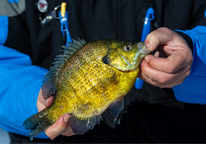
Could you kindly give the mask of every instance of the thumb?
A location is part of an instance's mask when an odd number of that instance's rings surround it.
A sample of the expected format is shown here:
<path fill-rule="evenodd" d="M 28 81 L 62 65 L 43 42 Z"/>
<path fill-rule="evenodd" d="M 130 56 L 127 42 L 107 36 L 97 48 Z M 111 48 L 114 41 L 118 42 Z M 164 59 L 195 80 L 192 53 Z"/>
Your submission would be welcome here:
<path fill-rule="evenodd" d="M 38 97 L 38 102 L 43 104 L 47 107 L 50 107 L 53 102 L 54 98 L 54 95 L 52 95 L 46 99 L 45 100 L 42 93 L 42 89 L 40 89 Z"/>

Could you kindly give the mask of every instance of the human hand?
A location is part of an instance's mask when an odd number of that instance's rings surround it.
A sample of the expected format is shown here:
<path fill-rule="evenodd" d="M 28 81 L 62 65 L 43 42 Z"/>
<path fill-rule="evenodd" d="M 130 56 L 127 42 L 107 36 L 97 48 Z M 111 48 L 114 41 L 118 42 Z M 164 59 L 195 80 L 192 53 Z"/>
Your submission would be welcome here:
<path fill-rule="evenodd" d="M 157 50 L 153 57 L 153 55 L 149 55 L 145 57 L 141 64 L 141 69 L 139 74 L 139 78 L 152 85 L 162 88 L 170 88 L 176 85 L 181 84 L 184 80 L 190 73 L 190 69 L 192 64 L 193 58 L 192 53 L 186 41 L 179 35 L 177 33 L 166 28 L 159 28 L 148 35 L 145 41 L 147 48 L 151 51 Z"/>
<path fill-rule="evenodd" d="M 74 134 L 68 124 L 69 115 L 67 114 L 63 114 L 54 124 L 45 130 L 46 135 L 52 140 L 58 136 L 59 135 L 70 136 L 74 135 Z M 41 89 L 38 96 L 37 103 L 37 107 L 38 111 L 41 111 L 47 107 L 50 107 L 51 106 L 54 99 L 54 96 L 52 96 L 48 98 L 45 100 L 43 97 L 42 93 L 42 89 Z"/>

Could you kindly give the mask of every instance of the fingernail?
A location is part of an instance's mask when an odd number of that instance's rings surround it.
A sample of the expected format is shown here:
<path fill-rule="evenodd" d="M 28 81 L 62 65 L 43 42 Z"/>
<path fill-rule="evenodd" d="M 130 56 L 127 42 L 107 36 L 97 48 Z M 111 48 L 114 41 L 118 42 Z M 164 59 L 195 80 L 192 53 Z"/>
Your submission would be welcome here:
<path fill-rule="evenodd" d="M 149 57 L 147 56 L 143 59 L 145 59 L 145 61 L 149 63 Z"/>
<path fill-rule="evenodd" d="M 64 122 L 68 122 L 68 120 L 70 116 L 67 114 L 65 114 L 64 119 L 63 117 Z"/>

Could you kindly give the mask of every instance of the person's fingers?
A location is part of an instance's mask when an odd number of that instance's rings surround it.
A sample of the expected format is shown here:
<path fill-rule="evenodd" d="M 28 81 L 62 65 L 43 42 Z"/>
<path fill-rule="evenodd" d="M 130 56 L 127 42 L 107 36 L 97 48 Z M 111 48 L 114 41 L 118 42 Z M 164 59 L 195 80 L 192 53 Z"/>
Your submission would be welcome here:
<path fill-rule="evenodd" d="M 69 115 L 67 114 L 63 114 L 54 124 L 45 130 L 46 135 L 52 140 L 55 138 L 64 131 L 67 126 L 68 118 L 69 120 Z"/>
<path fill-rule="evenodd" d="M 49 96 L 51 97 L 48 97 L 45 101 L 44 105 L 47 107 L 50 107 L 52 104 L 54 100 L 54 96 Z"/>
<path fill-rule="evenodd" d="M 149 34 L 148 35 L 146 38 L 145 43 L 148 50 L 153 51 L 160 45 L 164 45 L 171 41 L 173 38 L 174 33 L 169 30 L 169 29 L 163 27 L 161 28 L 160 28 L 154 31 Z"/>
<path fill-rule="evenodd" d="M 37 101 L 37 104 L 38 110 L 41 110 L 45 108 L 46 107 L 49 107 L 52 105 L 54 98 L 54 93 L 49 97 L 46 99 L 45 100 L 42 93 L 42 89 L 40 89 Z M 45 105 L 45 107 L 44 106 L 42 105 Z"/>
<path fill-rule="evenodd" d="M 177 71 L 171 74 L 166 73 L 158 71 L 150 67 L 148 63 L 147 62 L 143 60 L 142 63 L 142 68 L 138 76 L 138 77 L 146 82 L 158 87 L 165 88 L 173 87 L 175 85 L 179 84 L 183 82 L 184 78 L 190 74 L 190 67 L 184 67 Z"/>
<path fill-rule="evenodd" d="M 38 111 L 41 111 L 47 107 L 50 107 L 52 105 L 54 98 L 54 96 L 51 96 L 49 97 L 45 100 L 42 95 L 42 90 L 40 90 L 37 101 L 37 107 Z"/>
<path fill-rule="evenodd" d="M 39 100 L 39 97 L 37 100 L 37 105 L 36 103 L 38 111 L 41 111 L 46 108 L 44 104 Z"/>
<path fill-rule="evenodd" d="M 192 64 L 193 58 L 191 51 L 188 46 L 185 40 L 179 35 L 173 31 L 170 30 L 166 28 L 159 28 L 148 35 L 145 41 L 148 50 L 152 51 L 156 50 L 154 56 L 150 55 L 146 56 L 142 62 L 139 77 L 140 78 L 149 83 L 155 86 L 162 87 L 172 87 L 178 84 L 182 83 L 186 76 L 188 76 L 190 72 L 190 68 Z"/>
<path fill-rule="evenodd" d="M 154 54 L 155 57 L 159 57 L 160 56 L 160 52 L 158 51 L 157 50 Z"/>
<path fill-rule="evenodd" d="M 67 124 L 66 128 L 61 132 L 61 135 L 67 136 L 71 136 L 74 135 L 74 134 L 70 126 Z"/>
<path fill-rule="evenodd" d="M 157 70 L 168 73 L 172 73 L 178 70 L 183 67 L 186 67 L 184 66 L 188 63 L 185 63 L 184 58 L 185 60 L 185 56 L 184 55 L 180 55 L 178 51 L 176 52 L 173 53 L 173 54 L 166 58 L 154 57 L 156 56 L 149 55 L 145 57 L 145 61 L 147 61 L 151 67 Z"/>
<path fill-rule="evenodd" d="M 159 83 L 164 83 L 168 81 L 168 80 L 172 78 L 172 75 L 170 74 L 168 74 L 164 72 L 159 71 L 151 67 L 147 62 L 143 60 L 142 63 L 142 65 L 141 70 L 143 74 L 144 72 L 144 76 L 145 75 L 150 79 L 153 81 L 155 81 Z"/>

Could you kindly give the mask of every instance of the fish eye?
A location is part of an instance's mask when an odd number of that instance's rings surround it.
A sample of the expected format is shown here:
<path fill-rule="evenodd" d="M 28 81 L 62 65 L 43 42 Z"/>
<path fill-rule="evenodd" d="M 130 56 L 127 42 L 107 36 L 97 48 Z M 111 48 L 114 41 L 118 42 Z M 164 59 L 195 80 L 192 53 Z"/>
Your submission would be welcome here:
<path fill-rule="evenodd" d="M 124 48 L 125 51 L 130 51 L 132 49 L 130 45 L 126 45 Z"/>

